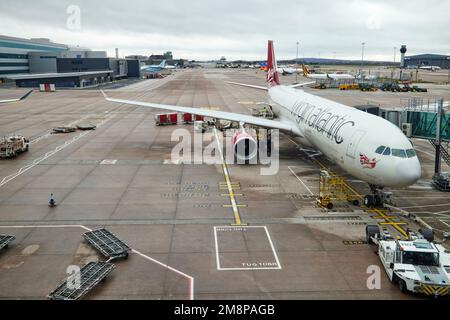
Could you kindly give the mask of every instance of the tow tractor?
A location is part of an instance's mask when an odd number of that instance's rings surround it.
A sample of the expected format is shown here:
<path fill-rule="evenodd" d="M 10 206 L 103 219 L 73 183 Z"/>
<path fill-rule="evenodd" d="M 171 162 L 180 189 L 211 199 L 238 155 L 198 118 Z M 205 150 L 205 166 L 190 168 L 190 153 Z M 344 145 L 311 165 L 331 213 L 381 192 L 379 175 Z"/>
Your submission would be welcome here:
<path fill-rule="evenodd" d="M 368 225 L 366 228 L 366 239 L 368 244 L 374 244 L 378 246 L 378 255 L 391 282 L 398 284 L 401 292 L 406 293 L 410 292 L 423 294 L 435 297 L 448 297 L 450 289 L 450 252 L 441 245 L 435 242 L 432 230 L 428 229 L 421 229 L 417 234 L 409 231 L 409 240 L 401 241 L 382 231 L 378 225 Z"/>
<path fill-rule="evenodd" d="M 14 136 L 6 137 L 2 139 L 0 139 L 0 159 L 12 158 L 16 157 L 20 153 L 28 151 L 29 147 L 29 140 L 20 135 L 16 135 Z"/>

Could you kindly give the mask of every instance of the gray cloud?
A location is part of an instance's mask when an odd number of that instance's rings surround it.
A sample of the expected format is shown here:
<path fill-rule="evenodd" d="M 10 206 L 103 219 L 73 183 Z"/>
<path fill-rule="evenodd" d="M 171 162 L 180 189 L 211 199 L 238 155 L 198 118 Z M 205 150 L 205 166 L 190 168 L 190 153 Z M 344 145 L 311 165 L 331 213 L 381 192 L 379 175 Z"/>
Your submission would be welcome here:
<path fill-rule="evenodd" d="M 224 55 L 231 59 L 260 59 L 265 57 L 266 39 L 275 39 L 278 58 L 294 58 L 296 49 L 295 42 L 300 41 L 300 56 L 329 57 L 361 59 L 361 42 L 366 42 L 366 58 L 392 60 L 394 48 L 407 43 L 410 53 L 450 53 L 450 21 L 448 17 L 450 6 L 448 1 L 430 0 L 426 2 L 415 0 L 399 0 L 395 1 L 379 0 L 290 1 L 272 0 L 229 0 L 225 1 L 197 0 L 192 1 L 172 0 L 159 1 L 129 0 L 90 1 L 84 0 L 41 1 L 17 0 L 10 2 L 3 0 L 0 4 L 0 26 L 3 34 L 22 37 L 48 37 L 55 41 L 106 50 L 112 53 L 115 47 L 120 47 L 122 55 L 134 53 L 147 54 L 173 49 L 175 55 L 195 59 L 217 58 Z M 81 9 L 81 30 L 73 31 L 66 29 L 66 10 L 69 5 L 78 5 Z"/>

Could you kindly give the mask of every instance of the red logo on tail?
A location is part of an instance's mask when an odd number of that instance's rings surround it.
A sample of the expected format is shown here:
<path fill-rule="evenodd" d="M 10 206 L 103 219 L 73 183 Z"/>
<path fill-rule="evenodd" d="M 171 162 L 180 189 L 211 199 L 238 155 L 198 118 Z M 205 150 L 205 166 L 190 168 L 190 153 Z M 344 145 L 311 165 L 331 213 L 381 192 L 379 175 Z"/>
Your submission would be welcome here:
<path fill-rule="evenodd" d="M 267 65 L 268 69 L 267 80 L 269 87 L 280 85 L 279 75 L 277 71 L 276 72 L 277 67 L 274 50 L 273 41 L 269 39 L 268 44 L 268 52 Z"/>

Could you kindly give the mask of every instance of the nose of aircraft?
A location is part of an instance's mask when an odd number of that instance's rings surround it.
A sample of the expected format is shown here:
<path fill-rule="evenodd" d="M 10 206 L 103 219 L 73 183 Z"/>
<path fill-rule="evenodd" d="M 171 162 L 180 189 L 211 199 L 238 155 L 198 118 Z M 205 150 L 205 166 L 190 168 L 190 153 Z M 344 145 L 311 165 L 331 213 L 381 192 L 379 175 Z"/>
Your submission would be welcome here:
<path fill-rule="evenodd" d="M 400 162 L 397 166 L 397 177 L 399 184 L 406 186 L 408 186 L 414 184 L 421 176 L 421 168 L 420 163 L 417 158 L 413 158 Z"/>

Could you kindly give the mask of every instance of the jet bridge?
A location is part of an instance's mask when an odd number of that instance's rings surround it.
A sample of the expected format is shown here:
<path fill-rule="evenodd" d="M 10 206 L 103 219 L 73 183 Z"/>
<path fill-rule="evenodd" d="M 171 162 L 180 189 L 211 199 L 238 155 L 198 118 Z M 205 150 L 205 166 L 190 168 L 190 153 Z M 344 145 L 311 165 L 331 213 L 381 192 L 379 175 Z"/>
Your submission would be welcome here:
<path fill-rule="evenodd" d="M 433 103 L 424 104 L 420 99 L 411 99 L 406 109 L 407 113 L 407 123 L 402 124 L 402 130 L 408 137 L 412 137 L 426 139 L 432 144 L 435 149 L 435 173 L 433 179 L 433 183 L 438 190 L 443 191 L 450 191 L 450 178 L 442 174 L 441 169 L 441 158 L 450 166 L 450 155 L 448 150 L 450 141 L 450 102 L 445 102 L 441 99 Z"/>

